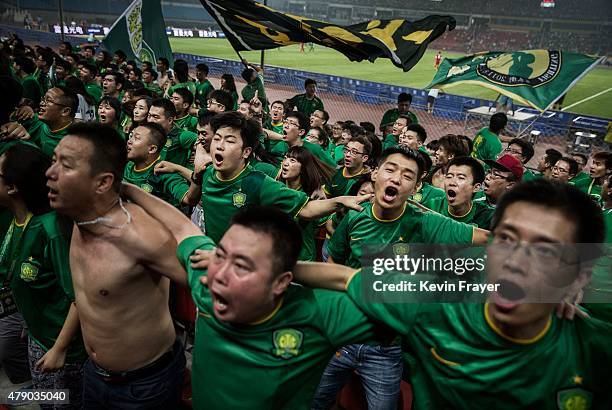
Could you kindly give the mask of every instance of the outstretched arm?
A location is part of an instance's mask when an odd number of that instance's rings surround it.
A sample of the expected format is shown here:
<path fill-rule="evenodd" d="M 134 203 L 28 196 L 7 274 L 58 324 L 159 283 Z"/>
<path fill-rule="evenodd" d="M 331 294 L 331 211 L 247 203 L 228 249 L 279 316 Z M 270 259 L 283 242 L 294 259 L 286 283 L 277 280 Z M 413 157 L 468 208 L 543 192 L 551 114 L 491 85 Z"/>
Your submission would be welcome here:
<path fill-rule="evenodd" d="M 140 206 L 149 214 L 154 218 L 162 223 L 172 233 L 178 245 L 187 237 L 203 235 L 202 233 L 189 219 L 173 206 L 158 198 L 147 193 L 135 185 L 123 182 L 122 187 L 122 194 L 130 200 Z"/>
<path fill-rule="evenodd" d="M 293 272 L 294 280 L 306 286 L 314 288 L 322 288 L 340 291 L 345 291 L 347 281 L 357 272 L 355 269 L 342 265 L 330 263 L 316 262 L 298 262 Z"/>
<path fill-rule="evenodd" d="M 360 211 L 363 209 L 359 204 L 363 202 L 368 201 L 371 197 L 370 193 L 365 195 L 355 196 L 341 196 L 329 199 L 309 201 L 301 210 L 298 215 L 301 218 L 308 220 L 320 218 L 331 214 L 344 207 Z"/>

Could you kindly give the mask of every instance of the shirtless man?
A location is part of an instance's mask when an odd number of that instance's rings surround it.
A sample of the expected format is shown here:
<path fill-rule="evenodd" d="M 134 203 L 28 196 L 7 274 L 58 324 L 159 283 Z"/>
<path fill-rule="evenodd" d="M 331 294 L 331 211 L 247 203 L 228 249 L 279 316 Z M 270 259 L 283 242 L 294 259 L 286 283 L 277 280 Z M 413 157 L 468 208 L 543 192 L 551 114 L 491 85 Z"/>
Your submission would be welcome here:
<path fill-rule="evenodd" d="M 54 152 L 52 165 L 47 172 L 50 206 L 75 221 L 70 252 L 70 261 L 77 305 L 85 345 L 90 358 L 84 368 L 84 408 L 176 408 L 179 402 L 185 364 L 185 359 L 181 344 L 175 341 L 176 337 L 168 306 L 169 278 L 185 284 L 186 274 L 176 257 L 176 242 L 168 231 L 158 222 L 134 204 L 123 204 L 119 196 L 120 184 L 127 159 L 125 143 L 114 129 L 94 123 L 79 123 L 71 127 Z"/>

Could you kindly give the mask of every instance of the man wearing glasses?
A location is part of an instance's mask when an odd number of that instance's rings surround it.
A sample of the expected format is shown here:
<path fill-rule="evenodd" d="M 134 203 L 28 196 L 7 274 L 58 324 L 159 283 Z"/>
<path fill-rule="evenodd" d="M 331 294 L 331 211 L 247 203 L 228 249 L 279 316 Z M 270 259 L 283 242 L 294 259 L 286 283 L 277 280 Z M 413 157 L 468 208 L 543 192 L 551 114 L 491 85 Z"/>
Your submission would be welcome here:
<path fill-rule="evenodd" d="M 369 158 L 372 148 L 371 142 L 364 136 L 354 136 L 347 144 L 344 149 L 344 167 L 337 170 L 329 183 L 324 186 L 325 194 L 330 198 L 343 195 L 347 195 L 355 182 L 364 174 L 370 172 L 369 167 L 365 165 Z"/>
<path fill-rule="evenodd" d="M 74 117 L 78 107 L 78 98 L 76 94 L 68 88 L 62 86 L 58 86 L 48 90 L 41 100 L 40 107 L 37 116 L 31 108 L 26 106 L 20 108 L 16 113 L 15 118 L 22 123 L 12 122 L 4 125 L 0 132 L 5 139 L 28 139 L 40 147 L 44 154 L 51 157 L 55 148 L 59 142 L 66 134 L 66 130 L 74 121 Z"/>
<path fill-rule="evenodd" d="M 485 201 L 487 205 L 495 207 L 500 198 L 503 194 L 517 183 L 521 181 L 523 176 L 523 167 L 520 161 L 509 154 L 504 154 L 497 161 L 487 160 L 484 161 L 490 168 L 485 177 L 483 188 L 484 197 L 481 195 L 473 200 L 475 201 Z"/>
<path fill-rule="evenodd" d="M 509 142 L 507 147 L 502 151 L 501 155 L 508 154 L 516 158 L 522 163 L 524 168 L 523 175 L 522 179 L 526 181 L 538 178 L 538 176 L 525 166 L 531 160 L 534 155 L 534 149 L 532 144 L 527 141 L 523 139 L 518 138 L 514 138 Z"/>
<path fill-rule="evenodd" d="M 567 157 L 563 157 L 558 160 L 552 169 L 551 179 L 560 182 L 564 183 L 568 183 L 572 178 L 574 178 L 578 171 L 578 165 L 576 161 L 571 158 Z"/>

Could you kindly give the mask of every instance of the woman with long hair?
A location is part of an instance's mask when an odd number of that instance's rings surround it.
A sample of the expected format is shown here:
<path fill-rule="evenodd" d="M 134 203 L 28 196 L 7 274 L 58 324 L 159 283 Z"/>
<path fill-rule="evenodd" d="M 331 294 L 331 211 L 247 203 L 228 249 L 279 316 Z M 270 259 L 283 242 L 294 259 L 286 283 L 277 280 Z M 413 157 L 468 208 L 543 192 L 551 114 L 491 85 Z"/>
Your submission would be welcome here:
<path fill-rule="evenodd" d="M 312 198 L 319 198 L 324 197 L 321 187 L 333 177 L 335 170 L 322 162 L 306 149 L 295 145 L 288 150 L 282 163 L 281 170 L 278 180 L 284 183 L 291 189 L 302 191 Z M 302 230 L 303 242 L 302 249 L 299 256 L 299 260 L 308 261 L 312 261 L 316 260 L 315 232 L 320 225 L 324 225 L 327 218 L 323 218 L 323 220 L 304 221 L 300 219 L 300 226 Z"/>
<path fill-rule="evenodd" d="M 148 113 L 152 102 L 152 98 L 148 96 L 143 96 L 135 101 L 133 112 L 129 129 L 128 134 L 130 133 L 137 127 L 143 123 L 147 122 Z"/>
<path fill-rule="evenodd" d="M 232 74 L 225 73 L 221 77 L 221 90 L 228 92 L 232 96 L 234 103 L 232 110 L 236 111 L 238 108 L 238 95 L 234 79 Z"/>
<path fill-rule="evenodd" d="M 79 101 L 77 112 L 75 114 L 75 120 L 85 122 L 95 121 L 96 115 L 96 104 L 92 96 L 88 93 L 82 80 L 74 76 L 70 75 L 65 78 L 65 86 L 73 91 L 77 94 Z"/>
<path fill-rule="evenodd" d="M 0 159 L 0 206 L 6 207 L 13 215 L 13 220 L 5 234 L 0 247 L 0 276 L 11 293 L 17 309 L 22 314 L 27 326 L 29 364 L 34 389 L 70 389 L 70 408 L 80 408 L 82 385 L 82 369 L 87 356 L 81 335 L 74 297 L 69 260 L 69 234 L 71 225 L 63 223 L 61 218 L 54 212 L 50 211 L 45 173 L 51 162 L 36 146 L 20 142 L 10 145 Z"/>

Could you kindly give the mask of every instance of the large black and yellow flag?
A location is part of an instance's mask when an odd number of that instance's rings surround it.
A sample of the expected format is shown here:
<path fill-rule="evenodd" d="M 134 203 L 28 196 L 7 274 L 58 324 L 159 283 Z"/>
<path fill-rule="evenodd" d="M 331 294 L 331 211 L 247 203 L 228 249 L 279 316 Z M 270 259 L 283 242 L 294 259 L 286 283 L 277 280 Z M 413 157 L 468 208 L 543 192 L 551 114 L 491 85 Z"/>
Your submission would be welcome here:
<path fill-rule="evenodd" d="M 432 15 L 420 20 L 412 22 L 403 19 L 387 20 L 375 20 L 348 26 L 341 26 L 277 11 L 252 0 L 201 0 L 202 4 L 219 24 L 233 47 L 238 51 L 263 50 L 299 43 L 313 42 L 336 50 L 342 53 L 352 61 L 375 60 L 380 57 L 388 58 L 397 66 L 406 71 L 410 70 L 422 57 L 429 43 L 436 39 L 448 29 L 454 29 L 456 23 L 454 17 Z"/>

